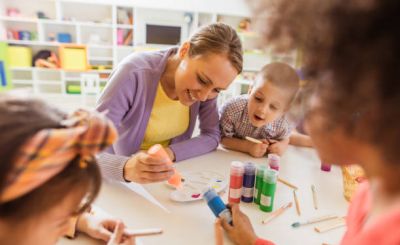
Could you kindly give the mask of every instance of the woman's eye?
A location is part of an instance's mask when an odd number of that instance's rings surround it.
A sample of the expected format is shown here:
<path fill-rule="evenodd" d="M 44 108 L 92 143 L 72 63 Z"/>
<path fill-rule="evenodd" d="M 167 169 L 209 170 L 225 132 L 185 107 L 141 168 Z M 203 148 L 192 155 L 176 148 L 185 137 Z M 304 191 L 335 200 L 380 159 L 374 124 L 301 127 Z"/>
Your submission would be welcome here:
<path fill-rule="evenodd" d="M 262 102 L 262 99 L 259 97 L 255 97 L 255 100 L 259 102 Z"/>
<path fill-rule="evenodd" d="M 276 106 L 272 105 L 270 106 L 271 110 L 276 111 L 278 108 Z"/>
<path fill-rule="evenodd" d="M 207 84 L 205 81 L 198 76 L 197 78 L 200 84 L 205 85 Z"/>

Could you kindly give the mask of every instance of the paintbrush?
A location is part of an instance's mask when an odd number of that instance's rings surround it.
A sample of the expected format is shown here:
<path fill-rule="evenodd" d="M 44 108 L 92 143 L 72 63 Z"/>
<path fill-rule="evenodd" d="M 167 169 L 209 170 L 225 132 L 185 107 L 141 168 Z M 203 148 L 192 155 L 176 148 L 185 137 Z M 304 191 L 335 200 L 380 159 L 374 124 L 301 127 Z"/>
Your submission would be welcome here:
<path fill-rule="evenodd" d="M 262 220 L 262 224 L 266 224 L 270 222 L 272 220 L 280 215 L 286 210 L 292 207 L 292 202 L 288 202 L 290 203 L 284 205 L 270 214 L 266 219 Z"/>
<path fill-rule="evenodd" d="M 312 224 L 329 220 L 338 218 L 338 216 L 334 215 L 327 215 L 325 216 L 314 218 L 302 223 L 300 222 L 296 222 L 291 225 L 294 229 L 295 228 L 306 225 Z"/>
<path fill-rule="evenodd" d="M 316 232 L 321 233 L 329 231 L 337 228 L 342 227 L 346 225 L 344 217 L 339 217 L 333 220 L 332 220 L 326 224 L 323 224 L 319 226 L 316 226 L 314 229 Z"/>
<path fill-rule="evenodd" d="M 317 199 L 315 187 L 314 185 L 311 185 L 311 189 L 313 198 L 314 209 L 317 210 L 318 208 Z"/>

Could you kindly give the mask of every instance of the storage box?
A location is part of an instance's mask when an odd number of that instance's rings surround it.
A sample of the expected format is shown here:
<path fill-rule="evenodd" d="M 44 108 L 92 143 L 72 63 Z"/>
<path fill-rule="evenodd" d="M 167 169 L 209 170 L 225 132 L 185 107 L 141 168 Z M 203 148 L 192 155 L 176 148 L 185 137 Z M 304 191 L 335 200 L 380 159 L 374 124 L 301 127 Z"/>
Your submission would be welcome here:
<path fill-rule="evenodd" d="M 22 46 L 9 46 L 8 48 L 8 52 L 9 66 L 12 67 L 31 67 L 32 65 L 32 52 L 31 48 L 26 47 Z"/>
<path fill-rule="evenodd" d="M 87 50 L 86 46 L 82 45 L 61 45 L 59 49 L 60 63 L 62 68 L 66 70 L 77 71 L 84 71 L 88 69 L 87 54 Z"/>

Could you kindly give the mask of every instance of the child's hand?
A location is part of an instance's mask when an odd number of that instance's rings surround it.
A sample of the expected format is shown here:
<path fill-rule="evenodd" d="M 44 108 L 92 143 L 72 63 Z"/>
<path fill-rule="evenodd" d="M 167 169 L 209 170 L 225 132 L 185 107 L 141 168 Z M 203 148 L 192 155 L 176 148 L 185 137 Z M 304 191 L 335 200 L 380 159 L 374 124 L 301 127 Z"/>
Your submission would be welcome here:
<path fill-rule="evenodd" d="M 227 233 L 230 238 L 235 244 L 246 245 L 254 245 L 257 238 L 250 221 L 248 217 L 242 212 L 240 210 L 238 205 L 233 205 L 231 209 L 232 213 L 233 222 L 233 226 L 227 223 L 227 221 L 223 219 L 221 220 L 221 224 L 224 229 Z"/>
<path fill-rule="evenodd" d="M 113 231 L 115 232 L 118 221 L 112 218 L 102 217 L 98 215 L 88 213 L 84 213 L 79 216 L 77 226 L 77 230 L 81 232 L 85 233 L 91 237 L 96 239 L 100 239 L 106 242 L 110 240 Z"/>
<path fill-rule="evenodd" d="M 268 148 L 268 153 L 274 153 L 279 155 L 280 156 L 284 155 L 283 154 L 286 150 L 289 144 L 289 138 L 288 138 L 281 141 L 270 140 L 271 143 Z"/>
<path fill-rule="evenodd" d="M 261 143 L 263 144 L 258 143 L 248 142 L 248 153 L 252 156 L 256 158 L 258 158 L 263 157 L 266 153 L 269 146 L 267 142 Z"/>
<path fill-rule="evenodd" d="M 116 225 L 115 229 L 107 245 L 135 245 L 135 238 L 131 236 L 129 237 L 125 235 L 124 234 L 125 226 L 123 223 L 119 222 Z"/>

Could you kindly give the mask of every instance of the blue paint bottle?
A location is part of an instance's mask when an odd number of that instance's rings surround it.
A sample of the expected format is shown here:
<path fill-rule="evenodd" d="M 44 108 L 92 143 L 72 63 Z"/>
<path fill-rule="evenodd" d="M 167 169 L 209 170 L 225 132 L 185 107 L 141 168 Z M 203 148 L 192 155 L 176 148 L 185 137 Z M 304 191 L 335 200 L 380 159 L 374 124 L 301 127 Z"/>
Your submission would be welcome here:
<path fill-rule="evenodd" d="M 232 216 L 230 210 L 229 210 L 213 188 L 209 188 L 203 193 L 203 197 L 209 207 L 216 217 L 219 217 L 225 219 L 228 223 L 232 224 Z"/>
<path fill-rule="evenodd" d="M 244 170 L 243 183 L 242 193 L 241 200 L 244 202 L 250 203 L 253 202 L 253 197 L 255 181 L 255 175 L 256 169 L 255 164 L 254 164 L 250 162 L 244 166 Z"/>

